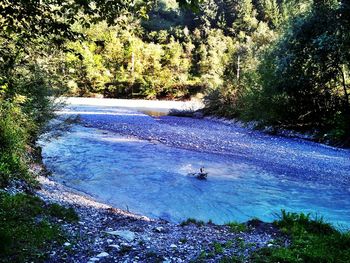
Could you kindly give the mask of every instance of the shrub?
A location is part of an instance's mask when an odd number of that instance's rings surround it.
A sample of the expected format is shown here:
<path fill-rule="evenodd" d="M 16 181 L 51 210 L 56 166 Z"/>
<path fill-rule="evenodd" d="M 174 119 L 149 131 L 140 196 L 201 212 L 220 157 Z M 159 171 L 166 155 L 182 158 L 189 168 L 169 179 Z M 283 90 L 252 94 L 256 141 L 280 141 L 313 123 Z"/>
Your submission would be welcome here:
<path fill-rule="evenodd" d="M 192 224 L 199 226 L 203 226 L 205 224 L 204 221 L 200 220 L 197 220 L 193 218 L 188 218 L 188 219 L 180 223 L 180 226 L 184 226 Z"/>
<path fill-rule="evenodd" d="M 0 187 L 6 186 L 10 179 L 27 177 L 26 156 L 25 154 L 26 150 L 26 145 L 28 137 L 28 133 L 26 127 L 26 120 L 24 115 L 19 107 L 9 103 L 3 102 L 0 106 L 0 153 L 1 151 L 0 160 Z"/>
<path fill-rule="evenodd" d="M 55 242 L 63 243 L 64 239 L 60 229 L 56 224 L 52 223 L 50 211 L 47 210 L 43 201 L 37 197 L 25 194 L 17 194 L 12 196 L 5 193 L 0 193 L 0 262 L 24 262 L 33 261 L 38 262 L 44 261 L 47 255 L 42 251 L 51 251 L 47 248 Z"/>
<path fill-rule="evenodd" d="M 236 222 L 230 222 L 225 224 L 228 226 L 229 226 L 231 232 L 235 232 L 233 233 L 239 232 L 243 232 L 247 231 L 247 226 L 245 224 Z"/>
<path fill-rule="evenodd" d="M 349 262 L 350 254 L 350 232 L 341 233 L 328 223 L 324 222 L 322 218 L 311 219 L 309 214 L 299 214 L 282 211 L 281 219 L 274 223 L 286 234 L 290 236 L 291 240 L 290 246 L 286 247 L 263 248 L 253 255 L 251 259 L 254 262 L 316 262 Z"/>

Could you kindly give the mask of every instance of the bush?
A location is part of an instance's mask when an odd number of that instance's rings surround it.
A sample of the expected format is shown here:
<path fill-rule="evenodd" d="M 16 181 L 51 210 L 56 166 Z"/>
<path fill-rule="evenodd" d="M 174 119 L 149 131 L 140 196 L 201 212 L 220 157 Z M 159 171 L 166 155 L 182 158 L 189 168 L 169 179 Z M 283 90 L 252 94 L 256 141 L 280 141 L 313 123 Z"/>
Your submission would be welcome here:
<path fill-rule="evenodd" d="M 311 219 L 309 214 L 304 214 L 288 213 L 282 210 L 282 217 L 274 223 L 286 234 L 291 237 L 291 243 L 289 247 L 269 248 L 265 248 L 260 250 L 252 256 L 252 262 L 308 262 L 312 263 L 327 262 L 349 262 L 350 254 L 350 232 L 342 233 L 329 224 L 325 222 L 320 218 Z"/>
<path fill-rule="evenodd" d="M 0 106 L 0 153 L 1 151 L 0 160 L 0 187 L 5 186 L 11 179 L 28 177 L 28 174 L 26 164 L 26 144 L 29 136 L 27 131 L 25 115 L 24 115 L 19 107 L 9 103 L 3 102 Z"/>
<path fill-rule="evenodd" d="M 208 90 L 206 95 L 204 98 L 205 109 L 204 110 L 206 114 L 209 114 L 221 116 L 229 118 L 234 118 L 238 116 L 240 107 L 239 105 L 238 90 L 231 86 L 224 86 L 217 88 Z"/>
<path fill-rule="evenodd" d="M 62 214 L 53 214 L 51 209 L 47 209 L 45 203 L 37 197 L 25 194 L 10 195 L 5 193 L 0 193 L 0 262 L 24 262 L 33 261 L 38 262 L 44 261 L 50 249 L 48 248 L 56 242 L 59 244 L 64 242 L 64 237 L 58 225 L 52 222 L 52 216 L 65 219 L 67 212 L 71 213 L 70 210 L 60 207 Z"/>

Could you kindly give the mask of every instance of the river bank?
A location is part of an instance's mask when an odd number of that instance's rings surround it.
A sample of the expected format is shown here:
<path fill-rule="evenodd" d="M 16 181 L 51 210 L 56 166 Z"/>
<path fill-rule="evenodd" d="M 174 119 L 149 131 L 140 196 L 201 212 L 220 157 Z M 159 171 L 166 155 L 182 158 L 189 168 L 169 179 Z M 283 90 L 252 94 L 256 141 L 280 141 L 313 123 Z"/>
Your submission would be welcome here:
<path fill-rule="evenodd" d="M 58 138 L 42 144 L 44 162 L 53 173 L 56 180 L 70 187 L 87 193 L 102 202 L 154 218 L 160 218 L 179 223 L 189 217 L 205 221 L 211 220 L 220 224 L 230 221 L 244 222 L 254 217 L 268 222 L 275 219 L 275 214 L 284 209 L 288 211 L 321 214 L 330 222 L 337 226 L 347 226 L 350 220 L 347 212 L 349 208 L 350 151 L 303 140 L 269 135 L 234 123 L 211 119 L 184 118 L 172 116 L 150 116 L 139 110 L 131 107 L 139 104 L 132 100 L 129 108 L 115 106 L 121 103 L 117 100 L 106 100 L 107 106 L 91 99 L 85 104 L 83 97 L 69 105 L 59 113 L 61 118 L 79 116 L 81 125 L 74 125 L 71 131 Z M 202 166 L 209 175 L 207 181 L 201 182 L 188 176 L 199 171 Z M 150 111 L 153 102 L 147 101 Z M 157 101 L 158 107 L 164 103 Z"/>
<path fill-rule="evenodd" d="M 45 203 L 39 203 L 42 209 L 52 209 L 42 215 L 34 215 L 32 225 L 39 226 L 48 220 L 49 226 L 59 227 L 64 234 L 50 240 L 42 251 L 31 252 L 47 262 L 232 262 L 288 262 L 298 258 L 311 258 L 316 262 L 328 259 L 335 262 L 346 257 L 347 250 L 342 247 L 350 240 L 347 233 L 342 234 L 323 221 L 303 214 L 284 213 L 280 219 L 277 215 L 286 206 L 296 212 L 315 211 L 321 207 L 336 222 L 347 223 L 348 169 L 349 151 L 300 140 L 268 135 L 239 125 L 214 119 L 181 118 L 162 114 L 152 117 L 144 113 L 146 109 L 97 105 L 87 105 L 83 102 L 69 105 L 59 113 L 59 118 L 79 116 L 80 121 L 58 137 L 48 136 L 48 140 L 41 139 L 43 161 L 52 173 L 48 178 L 46 171 L 38 178 L 41 188 L 34 191 Z M 189 176 L 189 172 L 198 170 L 204 164 L 209 176 L 204 182 Z M 21 193 L 20 189 L 10 189 L 9 194 Z M 254 219 L 256 216 L 266 222 L 278 221 L 273 224 Z M 72 208 L 77 212 L 78 221 L 72 212 Z M 207 220 L 212 219 L 222 224 L 215 224 Z M 67 212 L 73 220 L 67 220 Z M 171 220 L 163 220 L 165 214 Z M 27 200 L 38 202 L 34 197 Z M 39 166 L 32 171 L 40 170 Z"/>
<path fill-rule="evenodd" d="M 42 188 L 35 193 L 48 203 L 57 203 L 66 207 L 73 207 L 79 216 L 79 222 L 75 223 L 61 222 L 63 230 L 67 235 L 67 239 L 63 246 L 56 246 L 49 254 L 48 262 L 104 262 L 188 262 L 192 261 L 207 262 L 217 262 L 224 258 L 235 258 L 245 262 L 253 252 L 264 247 L 273 247 L 288 245 L 288 240 L 274 225 L 254 220 L 245 224 L 218 225 L 191 220 L 181 224 L 175 224 L 162 220 L 156 220 L 134 214 L 96 201 L 91 198 L 46 177 L 40 176 L 39 181 Z"/>

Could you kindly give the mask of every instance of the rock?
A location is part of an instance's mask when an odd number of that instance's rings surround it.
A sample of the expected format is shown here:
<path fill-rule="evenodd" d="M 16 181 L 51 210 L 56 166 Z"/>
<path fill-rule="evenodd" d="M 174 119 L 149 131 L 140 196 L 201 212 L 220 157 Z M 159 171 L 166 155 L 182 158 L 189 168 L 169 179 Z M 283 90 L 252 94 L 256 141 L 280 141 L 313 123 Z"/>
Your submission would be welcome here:
<path fill-rule="evenodd" d="M 94 262 L 99 261 L 99 258 L 93 257 L 94 258 L 90 258 L 89 261 L 90 262 Z"/>
<path fill-rule="evenodd" d="M 135 233 L 128 230 L 118 230 L 114 231 L 106 231 L 106 233 L 113 235 L 118 236 L 129 242 L 132 242 L 135 238 Z"/>
<path fill-rule="evenodd" d="M 177 245 L 173 244 L 172 245 L 171 243 L 170 248 L 177 248 Z"/>
<path fill-rule="evenodd" d="M 67 246 L 71 246 L 71 243 L 67 242 L 66 243 L 65 241 L 64 246 L 69 247 Z"/>
<path fill-rule="evenodd" d="M 99 258 L 107 257 L 110 255 L 106 252 L 102 252 L 95 257 Z"/>
<path fill-rule="evenodd" d="M 112 244 L 108 246 L 113 248 L 117 249 L 120 249 L 120 246 L 116 244 Z"/>
<path fill-rule="evenodd" d="M 162 233 L 166 232 L 164 231 L 164 227 L 156 227 L 155 230 L 155 232 Z"/>
<path fill-rule="evenodd" d="M 133 248 L 131 247 L 133 246 L 127 243 L 122 243 L 120 245 L 123 247 Z"/>
<path fill-rule="evenodd" d="M 204 116 L 203 112 L 199 111 L 197 111 L 193 113 L 193 118 L 200 119 L 202 119 Z"/>
<path fill-rule="evenodd" d="M 111 239 L 107 239 L 107 241 L 106 239 L 107 243 L 112 243 L 114 241 Z"/>

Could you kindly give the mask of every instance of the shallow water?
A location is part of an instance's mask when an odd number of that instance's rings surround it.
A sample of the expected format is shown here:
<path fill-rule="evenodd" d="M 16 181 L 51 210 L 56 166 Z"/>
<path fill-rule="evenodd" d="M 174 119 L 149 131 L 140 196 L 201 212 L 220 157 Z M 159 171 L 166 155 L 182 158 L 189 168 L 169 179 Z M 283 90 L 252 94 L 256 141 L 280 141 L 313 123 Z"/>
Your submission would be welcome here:
<path fill-rule="evenodd" d="M 338 226 L 350 227 L 350 192 L 348 166 L 349 151 L 343 151 L 315 144 L 277 138 L 279 146 L 275 144 L 267 145 L 270 139 L 263 134 L 259 142 L 266 151 L 273 147 L 289 154 L 293 165 L 310 153 L 310 164 L 306 163 L 294 174 L 293 168 L 282 169 L 285 165 L 275 156 L 269 157 L 271 165 L 267 165 L 266 153 L 261 149 L 255 155 L 254 146 L 248 147 L 245 141 L 235 141 L 243 146 L 236 152 L 231 148 L 224 152 L 199 150 L 196 146 L 186 147 L 181 142 L 192 143 L 191 136 L 198 134 L 194 129 L 202 130 L 209 136 L 220 125 L 203 120 L 198 120 L 175 118 L 158 120 L 131 110 L 115 109 L 99 107 L 92 108 L 79 106 L 71 108 L 64 113 L 80 113 L 85 124 L 91 127 L 75 126 L 71 131 L 56 139 L 49 141 L 42 141 L 44 162 L 53 173 L 53 177 L 69 186 L 93 196 L 99 200 L 123 209 L 155 218 L 161 218 L 177 222 L 189 217 L 221 224 L 230 221 L 245 221 L 255 217 L 268 221 L 274 220 L 281 209 L 298 212 L 308 212 L 321 215 L 327 220 Z M 199 180 L 188 174 L 199 171 L 202 166 L 208 173 L 208 180 Z M 161 130 L 171 127 L 178 132 L 182 126 L 186 127 L 180 140 L 178 134 L 167 135 Z M 256 138 L 247 130 L 238 128 L 234 132 L 250 140 Z M 163 142 L 170 139 L 179 143 L 177 147 Z M 221 125 L 221 135 L 232 136 Z M 153 135 L 146 140 L 140 135 L 148 132 Z M 125 127 L 125 132 L 118 131 L 116 124 Z M 106 128 L 106 123 L 115 125 Z M 191 125 L 186 125 L 186 121 L 191 121 Z M 210 126 L 206 132 L 204 125 Z M 192 131 L 186 130 L 190 126 Z M 162 138 L 157 138 L 160 133 Z M 300 149 L 298 154 L 295 149 Z"/>

